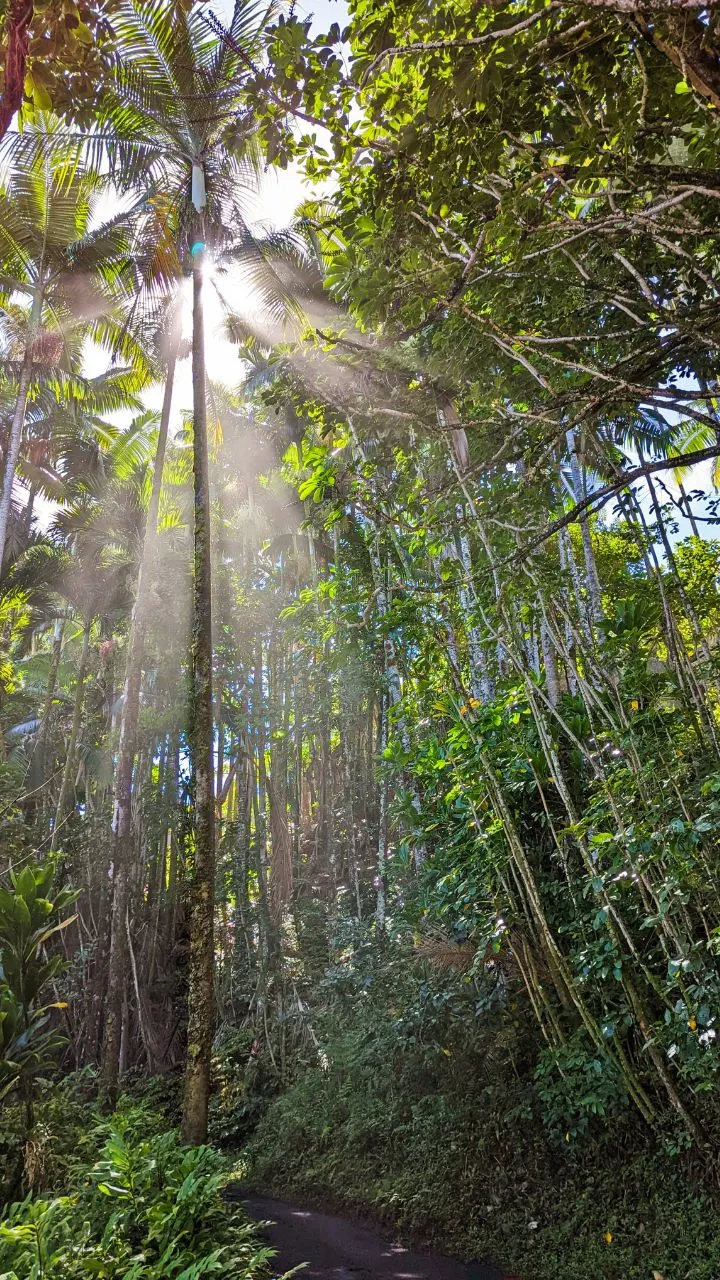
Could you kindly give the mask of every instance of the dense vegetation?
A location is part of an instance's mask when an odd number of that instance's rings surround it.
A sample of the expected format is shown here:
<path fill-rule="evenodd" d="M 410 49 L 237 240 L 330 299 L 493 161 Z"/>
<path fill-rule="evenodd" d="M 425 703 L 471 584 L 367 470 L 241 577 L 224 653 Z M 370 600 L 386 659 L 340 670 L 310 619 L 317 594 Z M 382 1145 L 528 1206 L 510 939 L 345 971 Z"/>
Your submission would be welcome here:
<path fill-rule="evenodd" d="M 267 1274 L 268 1260 L 244 1220 L 221 1207 L 227 1147 L 255 1183 L 379 1215 L 464 1256 L 493 1255 L 528 1278 L 715 1277 L 720 1273 L 717 1173 L 720 986 L 720 550 L 716 469 L 720 451 L 718 267 L 720 15 L 697 0 L 516 0 L 500 3 L 353 0 L 326 34 L 290 9 L 238 1 L 226 25 L 202 5 L 145 0 L 39 6 L 12 0 L 0 17 L 5 49 L 0 162 L 0 823 L 0 1139 L 6 1159 L 0 1274 L 70 1280 Z M 268 166 L 293 164 L 319 185 L 281 230 L 257 224 L 252 203 Z M 226 382 L 209 379 L 208 351 L 227 352 Z M 189 365 L 192 405 L 179 403 Z"/>

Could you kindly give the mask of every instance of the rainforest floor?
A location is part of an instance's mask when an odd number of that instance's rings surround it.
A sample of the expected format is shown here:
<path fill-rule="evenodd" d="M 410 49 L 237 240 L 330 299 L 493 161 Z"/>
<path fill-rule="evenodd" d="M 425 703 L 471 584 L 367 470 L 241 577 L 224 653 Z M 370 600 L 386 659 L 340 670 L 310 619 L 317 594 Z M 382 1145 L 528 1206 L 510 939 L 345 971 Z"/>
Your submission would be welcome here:
<path fill-rule="evenodd" d="M 270 1101 L 246 1096 L 244 1109 L 218 1091 L 213 1103 L 213 1140 L 225 1149 L 194 1157 L 178 1150 L 173 1132 L 178 1114 L 178 1079 L 137 1080 L 110 1122 L 96 1109 L 94 1081 L 87 1071 L 48 1086 L 37 1098 L 36 1193 L 43 1199 L 58 1197 L 54 1214 L 71 1223 L 81 1211 L 99 1230 L 114 1203 L 92 1189 L 112 1163 L 121 1190 L 124 1162 L 136 1182 L 148 1181 L 147 1211 L 159 1196 L 165 1216 L 181 1211 L 184 1160 L 210 1161 L 213 1182 L 225 1184 L 224 1197 L 240 1231 L 243 1203 L 254 1219 L 276 1219 L 268 1242 L 278 1249 L 273 1275 L 305 1261 L 307 1277 L 364 1280 L 364 1275 L 381 1276 L 389 1241 L 392 1260 L 403 1257 L 402 1275 L 442 1280 L 494 1280 L 501 1275 L 529 1280 L 717 1280 L 720 1275 L 720 1204 L 713 1170 L 689 1150 L 673 1152 L 626 1117 L 563 1147 L 552 1142 L 534 1118 L 508 1112 L 483 1107 L 470 1078 L 462 1094 L 449 1086 L 413 1100 L 408 1080 L 399 1079 L 394 1098 L 383 1093 L 380 1070 L 373 1075 L 374 1099 L 349 1072 L 330 1067 L 327 1072 L 308 1071 Z M 4 1176 L 23 1164 L 21 1109 L 7 1107 L 0 1130 L 0 1167 Z M 228 1229 L 208 1200 L 202 1248 L 212 1251 L 214 1222 Z M 241 1144 L 228 1133 L 233 1124 L 246 1127 Z M 125 1249 L 125 1236 L 111 1242 L 116 1253 Z M 243 1236 L 250 1258 L 259 1247 Z M 127 1239 L 141 1228 L 133 1219 Z M 393 1242 L 409 1252 L 392 1254 Z M 8 1186 L 4 1198 L 19 1199 Z"/>

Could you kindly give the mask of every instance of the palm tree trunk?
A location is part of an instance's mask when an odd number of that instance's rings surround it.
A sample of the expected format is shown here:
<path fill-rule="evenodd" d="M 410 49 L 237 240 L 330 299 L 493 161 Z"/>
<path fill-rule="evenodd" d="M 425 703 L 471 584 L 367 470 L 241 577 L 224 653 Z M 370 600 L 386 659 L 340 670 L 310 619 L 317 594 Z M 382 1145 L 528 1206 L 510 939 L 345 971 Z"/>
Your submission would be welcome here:
<path fill-rule="evenodd" d="M 84 627 L 82 648 L 78 671 L 71 729 L 66 756 L 50 847 L 52 852 L 57 848 L 58 834 L 68 810 L 75 766 L 76 749 L 80 731 L 84 698 L 84 686 L 89 654 L 90 633 L 92 622 L 87 620 Z"/>
<path fill-rule="evenodd" d="M 193 339 L 192 362 L 193 392 L 194 532 L 194 601 L 191 702 L 191 740 L 194 787 L 194 860 L 189 905 L 188 1039 L 181 1133 L 183 1142 L 198 1145 L 206 1140 L 212 1043 L 214 1028 L 214 920 L 215 838 L 213 744 L 213 711 L 209 463 L 208 456 L 202 272 L 202 250 L 193 266 Z"/>
<path fill-rule="evenodd" d="M 32 373 L 33 355 L 33 330 L 30 331 L 22 363 L 14 412 L 9 435 L 0 500 L 0 566 L 3 560 L 12 500 L 12 491 L 15 477 L 17 462 L 25 419 L 26 408 Z"/>
<path fill-rule="evenodd" d="M 24 540 L 27 542 L 31 536 L 35 501 L 37 494 L 37 488 L 33 483 L 29 489 L 27 502 L 23 515 L 23 532 Z"/>
<path fill-rule="evenodd" d="M 131 620 L 119 736 L 114 813 L 113 899 L 108 968 L 108 982 L 101 1071 L 101 1096 L 104 1105 L 112 1108 L 116 1102 L 119 1077 L 122 1002 L 127 974 L 127 919 L 130 871 L 132 856 L 132 785 L 139 713 L 145 630 L 146 598 L 155 540 L 172 398 L 178 337 L 174 335 L 168 362 L 144 544 Z"/>

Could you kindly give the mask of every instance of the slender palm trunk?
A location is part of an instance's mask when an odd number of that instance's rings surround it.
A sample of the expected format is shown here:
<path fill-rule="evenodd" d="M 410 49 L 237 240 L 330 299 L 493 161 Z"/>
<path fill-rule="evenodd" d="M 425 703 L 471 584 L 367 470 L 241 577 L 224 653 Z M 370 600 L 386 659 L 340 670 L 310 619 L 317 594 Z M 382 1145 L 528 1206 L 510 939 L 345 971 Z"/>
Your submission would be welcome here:
<path fill-rule="evenodd" d="M 12 492 L 25 419 L 28 395 L 32 376 L 33 352 L 33 343 L 35 331 L 35 315 L 37 308 L 34 302 L 33 307 L 33 316 L 21 367 L 15 406 L 9 434 L 0 499 L 0 566 L 3 561 L 12 501 Z"/>
<path fill-rule="evenodd" d="M 188 985 L 188 1040 L 181 1134 L 183 1141 L 196 1145 L 206 1140 L 212 1043 L 214 1028 L 214 921 L 215 833 L 213 747 L 213 709 L 209 465 L 208 456 L 202 272 L 202 252 L 193 266 L 193 449 L 195 514 L 194 537 L 194 601 L 191 702 L 191 734 L 195 820 L 194 861 L 188 913 L 190 951 Z"/>
<path fill-rule="evenodd" d="M 33 752 L 41 778 L 42 792 L 42 805 L 35 796 L 31 806 L 26 809 L 27 821 L 35 820 L 39 812 L 46 810 L 47 800 L 46 784 L 48 780 L 46 753 L 56 687 L 62 652 L 63 635 L 65 623 L 64 619 L 58 619 L 55 623 L 52 655 L 44 704 L 38 734 Z"/>
<path fill-rule="evenodd" d="M 29 540 L 32 532 L 32 527 L 34 516 L 34 507 L 37 494 L 37 487 L 33 484 L 29 488 L 27 503 L 23 515 L 23 534 L 25 541 Z"/>
<path fill-rule="evenodd" d="M 84 626 L 82 647 L 77 679 L 72 722 L 56 813 L 51 842 L 51 852 L 57 848 L 58 836 L 70 806 L 70 794 L 72 789 L 76 762 L 76 752 L 80 731 L 84 699 L 84 688 L 89 652 L 91 621 L 87 621 Z"/>
<path fill-rule="evenodd" d="M 168 362 L 144 544 L 131 620 L 119 737 L 114 806 L 113 894 L 106 1011 L 103 1039 L 101 1078 L 101 1093 L 104 1104 L 112 1108 L 116 1102 L 119 1076 L 122 1002 L 127 972 L 127 919 L 132 847 L 132 784 L 138 725 L 146 617 L 146 599 L 155 540 L 172 398 L 178 340 L 174 337 Z"/>

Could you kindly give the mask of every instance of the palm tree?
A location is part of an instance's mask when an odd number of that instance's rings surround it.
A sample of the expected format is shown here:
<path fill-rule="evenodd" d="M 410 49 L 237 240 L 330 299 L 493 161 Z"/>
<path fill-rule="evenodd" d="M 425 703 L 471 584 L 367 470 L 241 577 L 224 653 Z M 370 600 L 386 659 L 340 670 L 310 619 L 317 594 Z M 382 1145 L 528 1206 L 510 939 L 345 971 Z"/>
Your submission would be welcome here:
<path fill-rule="evenodd" d="M 89 334 L 108 340 L 112 326 L 112 314 L 126 298 L 133 283 L 128 240 L 129 219 L 126 213 L 97 226 L 93 225 L 103 184 L 66 145 L 47 149 L 45 133 L 30 134 L 29 146 L 4 173 L 0 193 L 0 337 L 4 346 L 5 368 L 14 376 L 15 392 L 6 445 L 0 502 L 0 563 L 4 554 L 16 471 L 30 398 L 37 393 L 39 380 L 53 387 L 59 400 L 82 390 L 78 375 L 81 338 Z M 15 300 L 20 294 L 25 306 L 18 306 Z"/>
<path fill-rule="evenodd" d="M 213 1038 L 215 827 L 213 772 L 212 589 L 210 551 L 211 500 L 209 483 L 204 305 L 205 280 L 231 263 L 241 264 L 273 313 L 292 311 L 291 298 L 247 222 L 243 198 L 256 189 L 262 167 L 252 116 L 242 110 L 243 83 L 274 7 L 238 0 L 226 41 L 209 32 L 201 14 L 152 0 L 124 6 L 114 23 L 121 53 L 114 85 L 101 104 L 97 144 L 104 149 L 112 175 L 129 185 L 143 183 L 162 209 L 169 237 L 192 280 L 192 350 L 194 523 L 193 625 L 190 730 L 194 783 L 194 862 L 190 909 L 190 962 L 188 1008 L 188 1046 L 182 1131 L 185 1141 L 199 1143 L 206 1137 L 211 1047 Z M 123 971 L 128 845 L 123 832 L 123 847 L 117 847 L 110 971 Z M 117 992 L 110 984 L 110 1026 L 105 1038 L 103 1072 L 106 1090 L 111 1096 L 116 1086 L 119 1050 Z M 134 750 L 129 735 L 123 754 L 122 796 L 128 791 L 127 757 Z"/>

